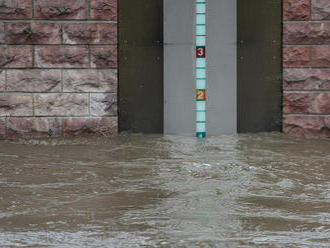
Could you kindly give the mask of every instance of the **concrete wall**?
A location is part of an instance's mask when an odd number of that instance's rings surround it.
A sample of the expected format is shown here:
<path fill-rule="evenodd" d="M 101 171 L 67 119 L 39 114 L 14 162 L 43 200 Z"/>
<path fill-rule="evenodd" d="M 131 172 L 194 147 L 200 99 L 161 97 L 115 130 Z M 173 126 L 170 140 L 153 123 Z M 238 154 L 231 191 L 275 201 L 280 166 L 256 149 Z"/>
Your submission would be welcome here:
<path fill-rule="evenodd" d="M 330 0 L 284 0 L 283 27 L 283 66 L 284 80 L 283 87 L 284 91 L 283 102 L 283 108 L 284 118 L 283 129 L 285 133 L 297 136 L 316 137 L 326 137 L 330 138 L 330 21 Z"/>
<path fill-rule="evenodd" d="M 164 37 L 165 41 L 164 52 L 164 93 L 165 99 L 164 132 L 167 134 L 175 134 L 195 136 L 196 132 L 195 90 L 196 86 L 195 79 L 195 58 L 193 55 L 195 51 L 195 32 L 194 27 L 196 7 L 195 0 L 164 0 Z M 206 55 L 207 59 L 207 118 L 207 134 L 212 135 L 229 134 L 236 133 L 237 127 L 236 108 L 236 93 L 237 89 L 236 84 L 237 79 L 236 60 L 236 18 L 236 0 L 208 0 L 207 5 L 207 34 L 208 34 Z M 190 29 L 186 28 L 190 25 Z"/>
<path fill-rule="evenodd" d="M 53 136 L 98 135 L 117 135 L 117 4 L 115 0 L 0 0 L 0 7 L 0 138 L 36 138 Z"/>

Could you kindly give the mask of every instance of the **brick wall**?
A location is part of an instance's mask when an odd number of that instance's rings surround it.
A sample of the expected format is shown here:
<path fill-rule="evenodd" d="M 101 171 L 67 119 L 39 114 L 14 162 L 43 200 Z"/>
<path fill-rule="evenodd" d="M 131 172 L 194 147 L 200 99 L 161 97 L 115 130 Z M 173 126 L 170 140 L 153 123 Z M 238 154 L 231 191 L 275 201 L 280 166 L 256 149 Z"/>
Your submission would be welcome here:
<path fill-rule="evenodd" d="M 90 134 L 95 135 L 117 135 L 117 16 L 117 5 L 116 0 L 0 0 L 0 138 L 36 138 L 54 136 L 69 136 Z"/>
<path fill-rule="evenodd" d="M 284 0 L 283 27 L 283 74 L 284 80 L 283 87 L 284 91 L 283 100 L 283 107 L 284 119 L 283 128 L 284 132 L 295 136 L 318 137 L 330 137 L 330 0 Z"/>

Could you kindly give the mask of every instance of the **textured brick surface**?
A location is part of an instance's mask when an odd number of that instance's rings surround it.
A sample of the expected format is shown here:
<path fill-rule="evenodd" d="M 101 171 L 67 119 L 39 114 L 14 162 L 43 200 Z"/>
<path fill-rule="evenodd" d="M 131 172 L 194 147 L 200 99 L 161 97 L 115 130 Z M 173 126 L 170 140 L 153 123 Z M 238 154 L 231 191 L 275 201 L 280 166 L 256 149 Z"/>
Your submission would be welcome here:
<path fill-rule="evenodd" d="M 98 47 L 92 47 L 91 50 L 91 66 L 95 68 L 116 68 L 117 66 L 117 47 L 115 46 L 100 46 Z"/>
<path fill-rule="evenodd" d="M 0 46 L 0 68 L 25 68 L 32 67 L 32 48 L 29 46 Z"/>
<path fill-rule="evenodd" d="M 28 92 L 61 92 L 61 70 L 8 70 L 7 73 L 7 91 Z"/>
<path fill-rule="evenodd" d="M 330 137 L 330 117 L 328 116 L 286 116 L 284 119 L 283 126 L 284 132 L 295 136 L 308 137 L 326 137 L 326 138 Z"/>
<path fill-rule="evenodd" d="M 312 66 L 317 67 L 330 67 L 330 46 L 321 46 L 319 47 L 313 47 L 312 50 Z"/>
<path fill-rule="evenodd" d="M 288 47 L 284 47 L 283 50 L 283 63 L 284 67 L 308 67 L 310 64 L 310 49 L 309 47 L 299 46 L 290 47 L 292 46 Z"/>
<path fill-rule="evenodd" d="M 91 115 L 96 116 L 116 116 L 117 114 L 117 94 L 109 93 L 92 93 L 90 97 Z"/>
<path fill-rule="evenodd" d="M 307 113 L 309 112 L 311 99 L 309 94 L 305 93 L 284 93 L 283 100 L 283 112 L 292 114 L 292 113 L 296 114 L 303 113 Z"/>
<path fill-rule="evenodd" d="M 0 92 L 1 92 L 5 90 L 5 83 L 6 85 L 5 78 L 5 72 L 4 70 L 0 70 Z"/>
<path fill-rule="evenodd" d="M 283 132 L 296 136 L 315 137 L 325 137 L 330 138 L 330 92 L 330 22 L 330 0 L 284 0 L 283 5 L 284 12 L 283 15 L 284 22 L 283 27 L 283 41 L 284 45 L 283 52 L 283 88 L 284 92 L 283 101 L 283 111 L 284 115 Z M 312 20 L 319 20 L 318 22 L 310 21 Z M 311 17 L 309 14 L 311 9 Z"/>
<path fill-rule="evenodd" d="M 330 44 L 330 23 L 326 22 L 322 23 L 299 22 L 301 23 L 284 23 L 283 28 L 284 28 L 283 33 L 283 40 L 284 44 L 322 44 L 322 45 L 326 44 Z"/>
<path fill-rule="evenodd" d="M 330 114 L 330 93 L 316 93 L 318 94 L 314 94 L 313 99 L 313 111 L 314 113 L 323 114 Z"/>
<path fill-rule="evenodd" d="M 285 69 L 283 74 L 284 82 L 284 89 L 287 90 L 330 90 L 330 69 Z"/>
<path fill-rule="evenodd" d="M 35 18 L 40 19 L 65 19 L 63 20 L 70 19 L 88 19 L 88 0 L 51 0 L 53 1 L 47 0 L 35 0 L 35 6 L 34 10 Z"/>
<path fill-rule="evenodd" d="M 328 0 L 312 0 L 312 19 L 317 20 L 329 20 L 330 18 L 330 1 Z"/>
<path fill-rule="evenodd" d="M 35 115 L 38 116 L 83 116 L 89 114 L 88 103 L 88 94 L 62 94 L 36 94 L 34 98 L 35 108 Z"/>
<path fill-rule="evenodd" d="M 9 118 L 7 123 L 7 138 L 11 139 L 26 138 L 40 138 L 53 137 L 57 137 L 61 136 L 61 120 L 57 118 Z"/>
<path fill-rule="evenodd" d="M 66 92 L 117 92 L 117 85 L 118 79 L 117 74 L 117 70 L 108 69 L 106 70 L 68 70 L 64 71 L 64 80 L 63 78 L 64 90 Z"/>
<path fill-rule="evenodd" d="M 99 117 L 97 118 L 65 118 L 63 122 L 63 130 L 64 136 L 88 136 L 92 135 L 103 136 L 114 136 L 118 134 L 118 117 Z"/>
<path fill-rule="evenodd" d="M 50 23 L 7 23 L 6 26 L 7 33 L 6 34 L 6 42 L 10 44 L 61 44 L 61 28 L 60 24 Z"/>
<path fill-rule="evenodd" d="M 35 48 L 35 66 L 42 68 L 85 68 L 89 67 L 89 54 L 87 46 L 41 46 Z"/>
<path fill-rule="evenodd" d="M 33 115 L 32 96 L 28 95 L 16 94 L 0 94 L 0 116 L 31 116 Z"/>
<path fill-rule="evenodd" d="M 28 19 L 32 17 L 32 0 L 1 0 L 0 3 L 0 19 Z"/>
<path fill-rule="evenodd" d="M 117 0 L 91 0 L 91 18 L 93 19 L 112 20 L 117 20 Z"/>
<path fill-rule="evenodd" d="M 284 20 L 308 20 L 310 17 L 310 0 L 284 0 L 283 3 L 283 16 Z"/>
<path fill-rule="evenodd" d="M 42 138 L 51 136 L 92 135 L 105 135 L 110 136 L 118 134 L 117 107 L 117 90 L 118 86 L 117 65 L 117 45 L 118 41 L 117 26 L 117 1 L 113 0 L 0 0 L 0 138 Z M 66 130 L 63 134 L 63 124 Z"/>
<path fill-rule="evenodd" d="M 64 25 L 63 32 L 64 32 L 63 37 L 64 43 L 69 44 L 117 44 L 117 25 L 113 23 L 100 23 L 96 24 L 92 23 L 88 24 L 79 24 L 73 23 Z"/>

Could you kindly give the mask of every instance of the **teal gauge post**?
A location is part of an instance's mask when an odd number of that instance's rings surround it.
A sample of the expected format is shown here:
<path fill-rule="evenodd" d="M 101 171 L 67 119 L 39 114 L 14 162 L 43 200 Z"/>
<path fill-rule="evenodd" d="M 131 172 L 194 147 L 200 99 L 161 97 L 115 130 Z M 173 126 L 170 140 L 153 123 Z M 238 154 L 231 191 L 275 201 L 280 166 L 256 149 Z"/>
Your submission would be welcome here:
<path fill-rule="evenodd" d="M 196 93 L 196 136 L 199 138 L 206 138 L 206 99 L 207 101 L 206 84 L 207 77 L 206 68 L 206 36 L 207 38 L 206 29 L 206 16 L 207 12 L 206 7 L 206 0 L 196 0 L 196 28 L 195 26 L 196 34 L 195 32 L 196 40 Z"/>

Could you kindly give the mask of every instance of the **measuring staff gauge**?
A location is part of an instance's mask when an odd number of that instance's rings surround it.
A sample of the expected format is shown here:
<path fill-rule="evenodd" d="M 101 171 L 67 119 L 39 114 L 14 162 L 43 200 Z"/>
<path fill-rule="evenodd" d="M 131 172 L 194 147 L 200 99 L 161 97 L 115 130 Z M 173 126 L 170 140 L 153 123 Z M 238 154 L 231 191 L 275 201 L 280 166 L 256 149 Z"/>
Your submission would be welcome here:
<path fill-rule="evenodd" d="M 206 0 L 196 0 L 196 31 L 195 35 L 196 39 L 196 74 L 195 72 L 196 78 L 196 136 L 199 138 L 206 138 L 206 102 L 207 98 L 206 85 L 206 27 Z"/>

